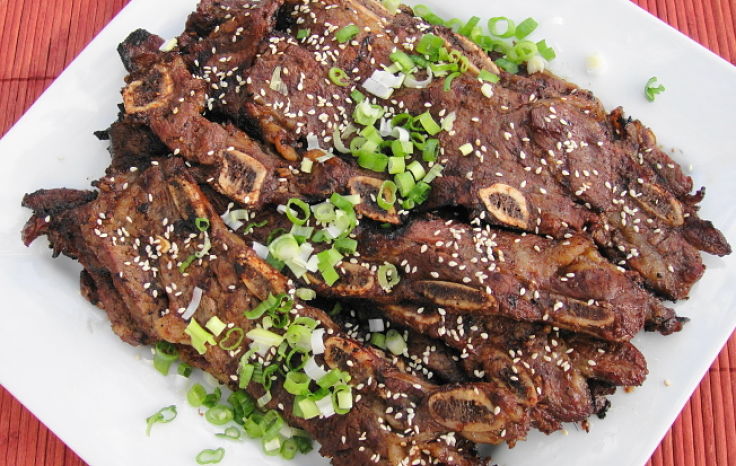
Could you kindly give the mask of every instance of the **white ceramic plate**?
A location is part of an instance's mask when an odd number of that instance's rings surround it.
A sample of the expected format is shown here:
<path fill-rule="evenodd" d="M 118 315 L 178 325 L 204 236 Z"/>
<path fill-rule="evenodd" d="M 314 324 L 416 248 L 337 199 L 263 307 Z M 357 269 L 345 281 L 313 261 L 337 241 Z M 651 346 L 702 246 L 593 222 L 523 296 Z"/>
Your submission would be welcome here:
<path fill-rule="evenodd" d="M 19 207 L 22 195 L 40 188 L 65 187 L 84 188 L 101 175 L 108 162 L 105 143 L 97 141 L 91 133 L 114 121 L 124 72 L 115 52 L 116 44 L 139 26 L 169 38 L 181 32 L 186 15 L 194 9 L 196 0 L 135 0 L 102 31 L 0 143 L 4 168 L 0 172 L 0 211 L 4 212 L 0 228 L 0 279 L 3 301 L 0 329 L 0 382 L 91 465 L 195 464 L 193 458 L 202 448 L 226 447 L 225 464 L 283 464 L 279 459 L 264 456 L 255 442 L 232 443 L 213 437 L 213 430 L 185 403 L 184 386 L 173 377 L 163 378 L 141 359 L 142 352 L 122 343 L 111 331 L 102 312 L 86 303 L 78 292 L 78 265 L 69 259 L 51 260 L 45 241 L 39 240 L 29 250 L 22 246 L 19 233 L 30 212 Z M 503 15 L 520 19 L 533 15 L 542 24 L 535 36 L 547 38 L 556 48 L 559 56 L 552 67 L 557 73 L 595 91 L 609 109 L 619 105 L 654 128 L 663 146 L 673 148 L 674 158 L 691 168 L 697 184 L 709 187 L 702 211 L 703 218 L 714 220 L 732 242 L 736 242 L 736 160 L 733 149 L 733 110 L 736 106 L 736 69 L 625 0 L 541 0 L 453 1 L 427 0 L 441 15 L 462 17 Z M 676 305 L 677 312 L 693 319 L 680 334 L 667 337 L 646 334 L 635 339 L 649 361 L 650 374 L 645 386 L 630 394 L 620 393 L 612 397 L 613 407 L 604 421 L 592 420 L 590 434 L 568 425 L 568 432 L 546 436 L 536 433 L 512 450 L 498 448 L 492 452 L 500 465 L 638 465 L 647 460 L 736 325 L 736 256 L 724 259 L 707 257 L 708 273 L 693 291 L 691 299 Z M 146 437 L 144 418 L 169 403 L 179 405 L 179 417 L 170 424 L 155 426 L 151 437 Z M 652 105 L 643 98 L 643 86 L 649 77 L 657 75 L 668 88 Z M 609 64 L 607 74 L 593 78 L 585 72 L 585 57 L 599 52 Z M 302 464 L 326 464 L 315 452 L 298 460 Z"/>

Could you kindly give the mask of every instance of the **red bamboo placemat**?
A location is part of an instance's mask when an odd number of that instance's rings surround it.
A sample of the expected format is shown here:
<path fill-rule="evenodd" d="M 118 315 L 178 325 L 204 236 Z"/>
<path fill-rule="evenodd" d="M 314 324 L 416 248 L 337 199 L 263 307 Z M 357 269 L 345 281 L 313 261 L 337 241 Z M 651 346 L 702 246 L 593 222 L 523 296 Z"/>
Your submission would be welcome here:
<path fill-rule="evenodd" d="M 96 34 L 129 0 L 0 0 L 0 136 L 4 135 L 63 69 Z M 650 461 L 647 466 L 713 466 L 736 465 L 736 336 L 731 339 L 709 371 Z M 0 465 L 18 466 L 85 465 L 83 461 L 0 386 Z M 633 0 L 633 1 L 736 65 L 736 0 Z"/>

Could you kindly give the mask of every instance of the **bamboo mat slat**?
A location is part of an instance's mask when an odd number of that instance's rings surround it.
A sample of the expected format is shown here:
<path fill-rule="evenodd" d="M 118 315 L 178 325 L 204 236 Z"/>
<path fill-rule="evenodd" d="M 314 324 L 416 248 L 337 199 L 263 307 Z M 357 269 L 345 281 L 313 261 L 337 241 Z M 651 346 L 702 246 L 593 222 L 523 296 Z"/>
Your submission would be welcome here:
<path fill-rule="evenodd" d="M 0 0 L 0 137 L 10 128 L 81 50 L 124 6 L 129 0 Z M 732 337 L 717 359 L 646 466 L 713 466 L 736 465 L 736 337 Z M 0 386 L 0 464 L 11 466 L 81 466 L 86 464 L 5 390 Z M 736 64 L 736 0 L 633 0 L 636 4 L 654 14 L 732 63 Z"/>

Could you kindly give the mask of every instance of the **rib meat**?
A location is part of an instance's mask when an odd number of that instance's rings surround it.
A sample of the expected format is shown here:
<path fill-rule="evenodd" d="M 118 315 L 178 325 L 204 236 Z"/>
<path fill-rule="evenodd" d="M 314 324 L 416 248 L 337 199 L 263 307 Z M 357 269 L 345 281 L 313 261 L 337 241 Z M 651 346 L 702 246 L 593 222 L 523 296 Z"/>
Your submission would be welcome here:
<path fill-rule="evenodd" d="M 232 387 L 239 355 L 211 346 L 203 357 L 192 352 L 184 331 L 187 321 L 181 317 L 195 286 L 206 291 L 194 318 L 203 323 L 215 315 L 248 331 L 258 323 L 244 317 L 241 311 L 253 308 L 269 294 L 289 291 L 288 280 L 258 258 L 242 239 L 228 230 L 179 159 L 160 160 L 145 171 L 104 178 L 97 183 L 100 192 L 42 191 L 27 196 L 24 203 L 35 211 L 23 234 L 26 243 L 47 234 L 56 252 L 78 259 L 85 268 L 82 278 L 85 295 L 109 314 L 114 330 L 125 340 L 134 344 L 164 340 L 178 345 L 187 358 Z M 379 464 L 398 464 L 406 458 L 434 461 L 444 464 L 480 464 L 471 451 L 473 446 L 452 435 L 455 431 L 464 438 L 513 442 L 526 433 L 527 414 L 515 394 L 499 384 L 481 382 L 438 386 L 399 370 L 376 352 L 345 336 L 323 311 L 298 304 L 299 315 L 312 317 L 328 330 L 324 363 L 328 367 L 338 367 L 351 374 L 362 399 L 347 415 L 308 421 L 291 416 L 291 397 L 279 387 L 272 389 L 273 400 L 268 407 L 281 406 L 292 423 L 309 431 L 322 445 L 322 453 L 338 465 L 356 461 L 367 462 L 375 454 Z M 185 256 L 197 250 L 203 238 L 194 226 L 194 219 L 200 217 L 212 219 L 208 234 L 213 248 L 183 273 L 178 268 Z M 251 395 L 263 396 L 262 388 L 250 384 Z M 406 397 L 393 398 L 392 393 L 405 393 Z M 363 431 L 370 433 L 367 440 L 361 439 Z"/>
<path fill-rule="evenodd" d="M 560 237 L 570 232 L 589 233 L 615 262 L 639 272 L 649 287 L 670 298 L 683 299 L 704 270 L 698 249 L 721 255 L 731 252 L 726 240 L 710 223 L 697 218 L 698 195 L 691 195 L 693 181 L 657 146 L 653 134 L 638 122 L 622 121 L 620 109 L 608 116 L 599 102 L 591 95 L 549 74 L 511 76 L 505 73 L 489 99 L 480 94 L 480 84 L 471 71 L 455 79 L 452 92 L 443 91 L 441 80 L 424 89 L 402 89 L 396 92 L 387 107 L 396 114 L 406 111 L 415 114 L 425 111 L 427 102 L 436 119 L 449 110 L 457 114 L 454 130 L 439 137 L 445 150 L 443 177 L 437 180 L 426 208 L 431 209 L 447 205 L 463 205 L 490 223 Z M 497 70 L 473 45 L 444 29 L 430 26 L 402 11 L 393 17 L 373 1 L 338 0 L 326 3 L 306 1 L 281 4 L 282 25 L 272 16 L 273 31 L 256 22 L 258 33 L 266 31 L 259 54 L 253 55 L 250 42 L 245 62 L 226 52 L 211 54 L 209 61 L 195 63 L 193 71 L 216 89 L 208 105 L 243 125 L 257 126 L 265 139 L 289 161 L 299 159 L 299 146 L 306 134 L 318 135 L 328 145 L 334 129 L 346 127 L 354 106 L 348 95 L 352 89 L 334 86 L 325 78 L 332 65 L 349 71 L 357 86 L 382 64 L 389 63 L 388 54 L 397 47 L 411 51 L 420 36 L 429 30 L 447 38 L 448 44 L 461 48 L 476 66 Z M 333 32 L 349 24 L 357 24 L 362 32 L 349 44 L 336 44 Z M 279 66 L 288 92 L 269 87 L 273 72 Z M 222 43 L 229 33 L 213 28 L 202 42 Z M 465 158 L 454 149 L 469 142 L 475 146 L 473 154 Z M 309 29 L 312 34 L 298 42 L 294 37 L 297 29 Z"/>

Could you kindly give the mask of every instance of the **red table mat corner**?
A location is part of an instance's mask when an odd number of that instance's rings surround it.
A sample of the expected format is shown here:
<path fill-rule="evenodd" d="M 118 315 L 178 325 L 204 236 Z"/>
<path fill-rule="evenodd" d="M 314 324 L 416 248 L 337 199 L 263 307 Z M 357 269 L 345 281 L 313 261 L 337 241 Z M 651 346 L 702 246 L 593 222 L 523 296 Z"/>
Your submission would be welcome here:
<path fill-rule="evenodd" d="M 129 0 L 0 0 L 0 136 L 4 135 L 86 44 L 127 4 Z M 646 466 L 715 466 L 736 465 L 736 336 L 733 335 Z M 17 466 L 78 466 L 86 464 L 4 389 L 0 386 L 0 465 Z M 631 0 L 732 63 L 736 65 L 736 0 Z"/>

